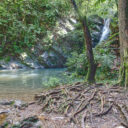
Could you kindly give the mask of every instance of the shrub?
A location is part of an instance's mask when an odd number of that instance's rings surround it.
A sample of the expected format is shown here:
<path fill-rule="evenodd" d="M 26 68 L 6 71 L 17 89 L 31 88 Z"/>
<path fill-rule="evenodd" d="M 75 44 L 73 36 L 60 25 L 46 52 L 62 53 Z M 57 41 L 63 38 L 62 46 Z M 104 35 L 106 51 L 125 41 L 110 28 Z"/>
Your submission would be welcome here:
<path fill-rule="evenodd" d="M 116 57 L 113 52 L 106 48 L 105 48 L 98 47 L 94 49 L 94 54 L 95 60 L 98 65 L 96 73 L 96 79 L 99 79 L 112 78 L 112 76 L 115 76 L 111 74 L 115 73 L 114 74 L 118 72 L 112 72 L 112 69 L 114 65 L 114 60 Z M 71 72 L 74 72 L 73 75 L 76 74 L 76 76 L 85 76 L 87 72 L 88 68 L 88 64 L 87 59 L 85 53 L 78 54 L 77 52 L 74 52 L 70 55 L 72 56 L 68 58 L 67 61 L 66 66 L 67 64 L 67 70 Z"/>

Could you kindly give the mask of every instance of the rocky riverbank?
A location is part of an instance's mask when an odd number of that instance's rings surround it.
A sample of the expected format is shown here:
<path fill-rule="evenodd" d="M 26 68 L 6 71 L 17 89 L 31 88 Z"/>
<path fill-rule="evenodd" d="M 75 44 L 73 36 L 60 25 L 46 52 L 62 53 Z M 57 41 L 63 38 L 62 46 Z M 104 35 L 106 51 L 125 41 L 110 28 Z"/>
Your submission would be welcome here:
<path fill-rule="evenodd" d="M 67 85 L 55 88 L 55 89 L 43 91 L 41 94 L 37 94 L 34 101 L 30 103 L 26 103 L 19 101 L 1 101 L 0 104 L 0 122 L 1 128 L 41 128 L 96 128 L 109 128 L 123 128 L 127 128 L 128 124 L 128 91 L 123 89 L 122 87 L 116 86 L 103 85 L 101 84 L 91 85 L 91 86 L 86 83 L 76 83 L 72 85 Z"/>

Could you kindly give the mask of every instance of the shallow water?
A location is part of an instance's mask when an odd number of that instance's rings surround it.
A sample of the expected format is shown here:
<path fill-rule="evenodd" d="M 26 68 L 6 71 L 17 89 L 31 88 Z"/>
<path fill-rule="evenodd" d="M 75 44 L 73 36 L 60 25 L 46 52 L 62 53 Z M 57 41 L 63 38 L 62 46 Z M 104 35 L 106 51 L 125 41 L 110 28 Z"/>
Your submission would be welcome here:
<path fill-rule="evenodd" d="M 54 84 L 63 83 L 65 83 L 71 80 L 66 78 L 68 77 L 64 75 L 66 69 L 40 69 L 32 70 L 28 69 L 30 70 L 0 70 L 0 99 L 18 99 L 26 101 L 31 100 L 29 101 L 33 100 L 33 98 L 34 94 L 35 94 L 42 91 L 44 87 L 45 88 L 51 86 Z"/>

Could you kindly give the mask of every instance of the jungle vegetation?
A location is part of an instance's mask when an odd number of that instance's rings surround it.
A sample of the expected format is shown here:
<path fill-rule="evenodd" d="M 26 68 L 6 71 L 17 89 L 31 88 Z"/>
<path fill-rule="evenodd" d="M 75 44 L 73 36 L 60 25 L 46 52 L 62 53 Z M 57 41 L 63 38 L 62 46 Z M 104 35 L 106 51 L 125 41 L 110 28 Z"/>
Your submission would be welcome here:
<path fill-rule="evenodd" d="M 68 44 L 63 48 L 63 52 L 68 53 L 65 62 L 65 66 L 69 72 L 76 77 L 84 77 L 85 80 L 89 82 L 94 82 L 98 80 L 106 80 L 111 79 L 113 80 L 118 79 L 121 85 L 128 86 L 128 23 L 128 4 L 127 0 L 78 0 L 16 0 L 1 0 L 0 3 L 0 59 L 8 61 L 12 58 L 20 58 L 20 55 L 25 52 L 29 55 L 33 54 L 33 48 L 36 48 L 40 43 L 41 51 L 47 51 L 54 46 L 55 43 L 65 44 L 65 40 L 68 40 Z M 108 38 L 101 43 L 97 42 L 94 46 L 92 31 L 97 29 L 97 25 L 95 22 L 95 17 L 102 18 L 103 25 L 105 19 L 111 19 L 110 26 L 111 31 Z M 62 20 L 63 21 L 67 19 L 74 19 L 76 23 L 72 25 L 74 29 L 66 34 L 62 34 L 60 37 L 57 33 L 58 21 Z M 69 47 L 71 49 L 69 53 L 65 47 Z M 54 37 L 54 41 L 52 40 Z"/>

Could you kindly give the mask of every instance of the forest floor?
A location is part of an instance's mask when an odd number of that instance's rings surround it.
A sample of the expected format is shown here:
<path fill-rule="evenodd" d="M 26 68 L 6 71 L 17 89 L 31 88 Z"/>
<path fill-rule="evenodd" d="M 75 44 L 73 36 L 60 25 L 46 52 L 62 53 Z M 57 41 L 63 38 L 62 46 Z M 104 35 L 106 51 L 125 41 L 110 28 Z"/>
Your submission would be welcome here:
<path fill-rule="evenodd" d="M 57 87 L 53 89 L 47 90 L 45 90 L 41 93 L 36 95 L 35 97 L 35 101 L 30 103 L 18 106 L 10 104 L 2 105 L 1 103 L 0 108 L 0 120 L 1 128 L 6 128 L 5 125 L 9 128 L 40 128 L 38 127 L 45 128 L 128 128 L 128 90 L 121 87 L 117 85 L 112 86 L 108 85 L 98 84 L 90 85 L 86 83 L 76 83 L 72 85 L 66 85 Z M 4 124 L 3 126 L 1 125 Z"/>

